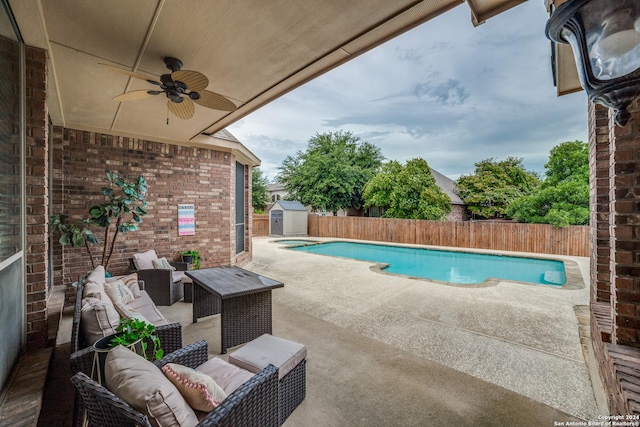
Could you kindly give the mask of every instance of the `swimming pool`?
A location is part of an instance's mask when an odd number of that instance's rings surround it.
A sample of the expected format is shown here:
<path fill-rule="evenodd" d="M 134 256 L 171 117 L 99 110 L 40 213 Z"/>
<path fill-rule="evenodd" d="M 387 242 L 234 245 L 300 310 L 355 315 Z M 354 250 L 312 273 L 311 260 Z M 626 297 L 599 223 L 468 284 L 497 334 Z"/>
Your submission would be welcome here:
<path fill-rule="evenodd" d="M 318 242 L 313 240 L 297 239 L 283 239 L 279 240 L 276 240 L 272 242 L 275 243 L 289 245 L 299 245 L 304 244 L 317 243 Z"/>
<path fill-rule="evenodd" d="M 564 263 L 560 261 L 509 256 L 438 250 L 408 247 L 345 242 L 328 242 L 302 246 L 292 246 L 287 249 L 298 251 L 387 264 L 383 271 L 396 274 L 461 284 L 480 284 L 491 278 L 558 286 L 564 285 L 566 281 Z"/>

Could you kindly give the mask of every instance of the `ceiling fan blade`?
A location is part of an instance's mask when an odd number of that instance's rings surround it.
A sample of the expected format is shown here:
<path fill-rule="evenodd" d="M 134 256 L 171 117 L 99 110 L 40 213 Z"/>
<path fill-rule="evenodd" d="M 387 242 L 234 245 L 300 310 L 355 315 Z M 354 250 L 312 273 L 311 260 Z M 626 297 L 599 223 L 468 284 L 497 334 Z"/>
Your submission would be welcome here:
<path fill-rule="evenodd" d="M 122 102 L 142 99 L 156 95 L 163 92 L 154 91 L 140 90 L 135 91 L 127 92 L 117 96 L 113 98 L 113 101 Z M 152 93 L 157 92 L 159 93 Z"/>
<path fill-rule="evenodd" d="M 99 64 L 112 70 L 132 77 L 150 82 L 155 84 L 159 84 L 158 77 L 154 76 L 131 71 L 113 66 L 108 64 L 100 63 Z"/>
<path fill-rule="evenodd" d="M 206 90 L 197 91 L 200 96 L 200 98 L 194 101 L 198 104 L 205 107 L 218 110 L 229 111 L 233 111 L 237 109 L 237 106 L 231 101 L 225 97 L 219 94 Z"/>
<path fill-rule="evenodd" d="M 186 120 L 191 118 L 194 114 L 195 110 L 195 106 L 192 100 L 183 96 L 183 101 L 179 103 L 175 103 L 168 99 L 168 109 L 175 115 L 179 118 Z"/>
<path fill-rule="evenodd" d="M 179 81 L 185 83 L 188 87 L 190 91 L 197 91 L 204 90 L 208 85 L 209 81 L 207 77 L 203 74 L 199 72 L 195 71 L 185 70 L 180 70 L 172 73 L 171 78 L 175 81 Z"/>

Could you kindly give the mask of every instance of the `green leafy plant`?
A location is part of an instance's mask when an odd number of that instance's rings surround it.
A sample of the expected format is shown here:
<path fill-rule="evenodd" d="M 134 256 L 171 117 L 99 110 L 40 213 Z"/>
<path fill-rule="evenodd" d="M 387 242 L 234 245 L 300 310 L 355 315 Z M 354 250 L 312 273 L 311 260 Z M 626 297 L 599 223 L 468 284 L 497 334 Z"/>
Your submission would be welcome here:
<path fill-rule="evenodd" d="M 155 333 L 155 326 L 139 319 L 131 318 L 129 319 L 121 319 L 121 323 L 116 330 L 117 335 L 109 342 L 111 348 L 121 345 L 128 347 L 134 344 L 140 340 L 145 358 L 147 358 L 146 353 L 148 345 L 147 340 L 151 341 L 153 345 L 153 350 L 154 360 L 160 359 L 164 356 L 159 337 Z"/>
<path fill-rule="evenodd" d="M 196 270 L 200 269 L 200 263 L 199 252 L 194 250 L 183 251 L 182 254 L 184 256 L 191 257 L 191 269 Z"/>
<path fill-rule="evenodd" d="M 91 259 L 92 268 L 96 267 L 96 255 L 92 249 L 92 245 L 98 243 L 98 239 L 89 227 L 96 226 L 104 228 L 104 238 L 102 254 L 100 264 L 107 268 L 119 234 L 138 230 L 138 224 L 142 222 L 142 217 L 147 214 L 145 197 L 148 187 L 146 180 L 141 176 L 131 182 L 126 181 L 113 172 L 107 172 L 105 177 L 110 186 L 101 188 L 102 193 L 107 199 L 104 203 L 89 207 L 89 217 L 81 221 L 80 225 L 71 223 L 68 215 L 64 214 L 50 216 L 50 222 L 52 233 L 60 235 L 59 242 L 63 245 L 71 244 L 72 247 L 85 247 Z"/>

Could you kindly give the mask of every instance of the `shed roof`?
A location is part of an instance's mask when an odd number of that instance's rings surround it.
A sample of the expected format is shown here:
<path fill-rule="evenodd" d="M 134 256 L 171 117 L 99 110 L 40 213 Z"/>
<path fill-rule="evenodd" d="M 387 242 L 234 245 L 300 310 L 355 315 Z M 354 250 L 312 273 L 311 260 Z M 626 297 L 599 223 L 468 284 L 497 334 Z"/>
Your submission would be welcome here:
<path fill-rule="evenodd" d="M 304 205 L 303 205 L 298 201 L 293 201 L 282 200 L 278 201 L 273 205 L 271 209 L 273 209 L 276 205 L 280 205 L 280 206 L 283 210 L 296 211 L 305 211 L 307 210 Z"/>

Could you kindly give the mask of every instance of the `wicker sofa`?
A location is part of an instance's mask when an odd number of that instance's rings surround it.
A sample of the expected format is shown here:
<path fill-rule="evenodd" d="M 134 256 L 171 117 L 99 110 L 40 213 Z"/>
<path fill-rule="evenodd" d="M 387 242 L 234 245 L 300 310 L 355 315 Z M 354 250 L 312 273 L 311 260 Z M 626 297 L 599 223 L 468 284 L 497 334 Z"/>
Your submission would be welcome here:
<path fill-rule="evenodd" d="M 249 379 L 233 391 L 214 409 L 201 418 L 197 426 L 228 426 L 241 427 L 270 426 L 275 427 L 279 425 L 278 414 L 278 369 L 269 365 L 256 374 L 249 374 Z M 73 376 L 72 381 L 81 395 L 87 410 L 90 425 L 107 427 L 134 426 L 151 427 L 148 416 L 138 411 L 104 387 L 90 379 L 82 373 L 78 373 Z M 196 369 L 208 361 L 207 343 L 203 340 L 172 353 L 153 363 L 159 368 L 168 363 L 175 363 Z"/>
<path fill-rule="evenodd" d="M 110 279 L 104 278 L 104 269 L 100 265 L 86 277 L 79 279 L 76 292 L 76 297 L 72 327 L 72 333 L 70 349 L 71 354 L 70 358 L 72 373 L 80 371 L 90 375 L 93 361 L 93 351 L 91 346 L 96 338 L 96 334 L 87 334 L 88 326 L 83 323 L 83 301 L 85 305 L 85 321 L 87 321 L 86 286 L 88 282 L 96 282 L 98 286 L 103 285 Z M 167 353 L 180 349 L 182 345 L 182 328 L 180 323 L 169 323 L 155 307 L 154 303 L 144 289 L 144 282 L 138 281 L 141 297 L 136 299 L 134 307 L 142 313 L 148 320 L 156 326 L 156 334 L 160 339 L 163 350 Z M 99 299 L 106 304 L 110 302 L 108 296 L 101 295 Z M 113 332 L 103 327 L 103 336 L 107 336 Z M 110 280 L 118 279 L 117 277 Z"/>

